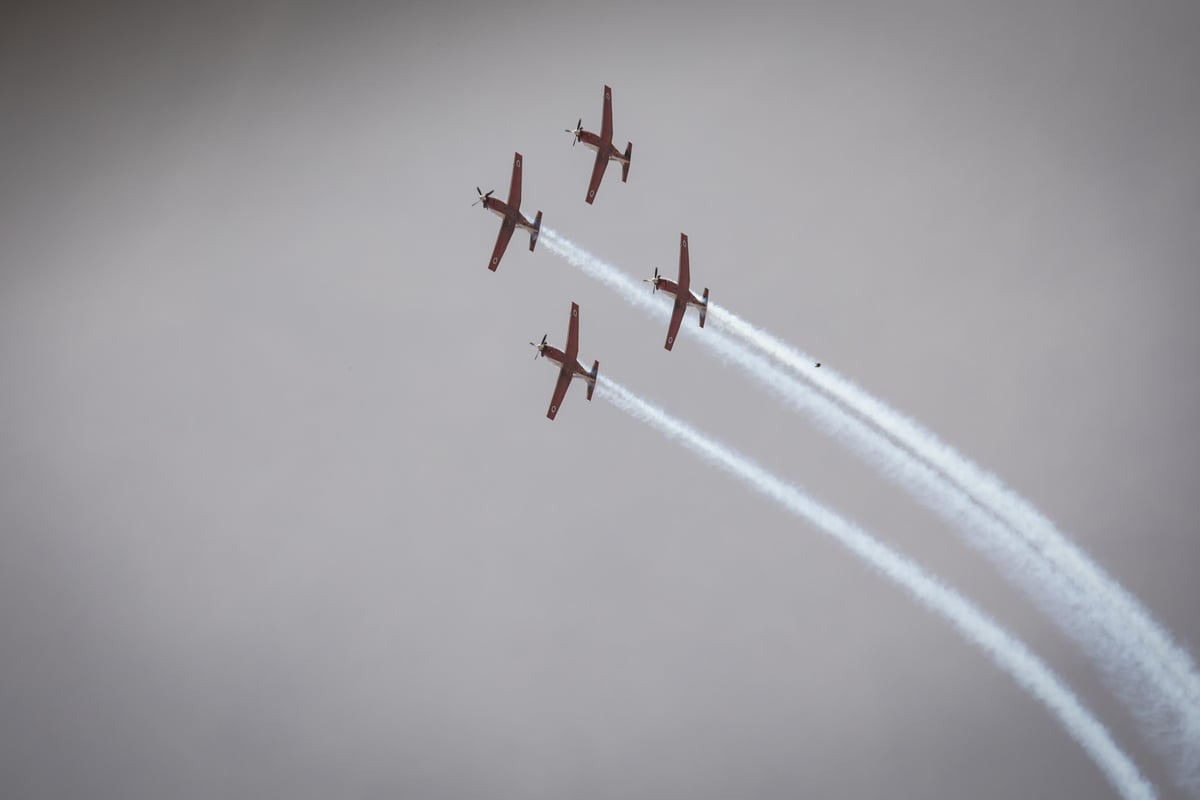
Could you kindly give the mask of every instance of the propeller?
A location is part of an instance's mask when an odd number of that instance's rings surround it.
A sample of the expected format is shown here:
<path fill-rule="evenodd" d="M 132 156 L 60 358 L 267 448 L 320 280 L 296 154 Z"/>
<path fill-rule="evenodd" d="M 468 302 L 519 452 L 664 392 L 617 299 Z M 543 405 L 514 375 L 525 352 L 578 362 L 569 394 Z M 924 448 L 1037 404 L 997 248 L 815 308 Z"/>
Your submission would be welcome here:
<path fill-rule="evenodd" d="M 574 137 L 572 144 L 573 147 L 580 139 L 582 132 L 582 119 L 580 118 L 575 129 L 573 130 L 564 128 L 565 132 L 571 133 Z"/>
<path fill-rule="evenodd" d="M 479 204 L 480 202 L 484 202 L 494 193 L 494 189 L 490 190 L 484 194 L 478 186 L 476 187 L 479 198 L 476 202 L 472 204 L 472 207 Z"/>
<path fill-rule="evenodd" d="M 544 334 L 540 344 L 536 344 L 532 342 L 529 343 L 530 345 L 535 347 L 537 350 L 534 357 L 535 361 L 538 356 L 543 354 L 543 351 L 545 347 L 548 334 Z"/>
<path fill-rule="evenodd" d="M 652 294 L 658 290 L 659 277 L 659 271 L 657 267 L 655 268 L 654 277 L 651 279 L 643 279 L 644 282 L 652 283 Z"/>

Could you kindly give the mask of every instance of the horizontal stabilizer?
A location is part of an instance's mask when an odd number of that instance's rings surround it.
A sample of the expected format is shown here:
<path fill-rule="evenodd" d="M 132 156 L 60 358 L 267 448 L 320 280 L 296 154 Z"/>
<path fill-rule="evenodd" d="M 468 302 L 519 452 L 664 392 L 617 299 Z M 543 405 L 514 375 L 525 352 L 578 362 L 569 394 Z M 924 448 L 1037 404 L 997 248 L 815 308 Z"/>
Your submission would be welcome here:
<path fill-rule="evenodd" d="M 595 387 L 598 374 L 598 368 L 599 362 L 596 360 L 591 371 L 588 383 L 587 392 L 587 400 L 591 401 Z"/>
<path fill-rule="evenodd" d="M 542 219 L 542 212 L 540 209 L 537 213 L 534 224 L 534 228 L 530 235 L 529 251 L 533 252 L 540 232 L 540 226 Z"/>
<path fill-rule="evenodd" d="M 699 310 L 699 327 L 703 328 L 705 324 L 706 314 L 708 306 L 709 292 L 708 286 L 703 291 L 703 303 Z"/>
<path fill-rule="evenodd" d="M 632 143 L 628 142 L 624 155 L 624 162 L 622 165 L 622 182 L 627 182 L 627 179 L 631 162 L 632 147 Z"/>

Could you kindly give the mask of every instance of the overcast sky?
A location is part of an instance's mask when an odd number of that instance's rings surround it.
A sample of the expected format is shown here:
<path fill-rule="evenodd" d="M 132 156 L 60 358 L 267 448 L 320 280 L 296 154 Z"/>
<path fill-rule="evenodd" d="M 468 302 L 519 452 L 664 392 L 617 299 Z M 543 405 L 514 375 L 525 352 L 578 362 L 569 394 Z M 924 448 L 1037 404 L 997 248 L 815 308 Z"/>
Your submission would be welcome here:
<path fill-rule="evenodd" d="M 513 151 L 525 155 L 523 211 L 633 275 L 674 274 L 680 231 L 689 233 L 693 281 L 722 305 L 804 349 L 926 425 L 1034 502 L 1194 652 L 1199 639 L 1200 368 L 1200 13 L 1191 2 L 576 3 L 126 3 L 120 12 L 23 4 L 0 27 L 0 781 L 13 798 L 184 798 L 1107 797 L 1112 788 L 1052 717 L 976 650 L 825 537 L 576 385 L 553 423 L 544 418 L 556 375 L 525 343 L 564 343 L 570 301 L 581 304 L 580 359 L 797 483 L 970 596 L 1060 671 L 1168 799 L 1167 772 L 1089 662 L 1031 603 L 934 516 L 698 345 L 694 315 L 668 354 L 662 328 L 540 246 L 532 255 L 518 234 L 496 274 L 486 269 L 499 220 L 472 207 L 475 185 L 506 192 Z M 603 84 L 613 86 L 616 143 L 635 143 L 628 184 L 612 166 L 592 207 L 584 203 L 592 155 L 561 131 L 579 119 L 598 130 Z"/>

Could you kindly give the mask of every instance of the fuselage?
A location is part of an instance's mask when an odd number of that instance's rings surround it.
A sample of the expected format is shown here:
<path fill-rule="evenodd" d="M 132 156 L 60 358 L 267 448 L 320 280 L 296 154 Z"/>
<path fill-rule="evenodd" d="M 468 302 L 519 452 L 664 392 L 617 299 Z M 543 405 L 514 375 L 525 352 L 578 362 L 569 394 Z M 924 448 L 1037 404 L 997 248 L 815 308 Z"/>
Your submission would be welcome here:
<path fill-rule="evenodd" d="M 661 277 L 657 279 L 657 289 L 668 293 L 674 296 L 679 296 L 680 292 L 678 284 L 672 280 Z M 705 302 L 692 293 L 690 289 L 686 292 L 687 300 L 687 305 L 702 308 L 705 306 Z"/>
<path fill-rule="evenodd" d="M 585 130 L 580 132 L 578 140 L 588 148 L 598 152 L 603 152 L 608 159 L 617 161 L 621 163 L 629 163 L 622 152 L 612 145 L 611 139 L 607 142 L 603 141 L 599 135 Z"/>
<path fill-rule="evenodd" d="M 561 370 L 567 359 L 564 352 L 550 345 L 546 345 L 540 348 L 540 354 L 552 362 Z M 568 368 L 571 370 L 573 378 L 579 378 L 590 379 L 591 375 L 576 359 Z"/>
<path fill-rule="evenodd" d="M 517 226 L 531 231 L 535 231 L 534 224 L 530 221 L 517 209 L 513 209 L 505 202 L 496 198 L 489 197 L 485 199 L 483 204 L 484 208 L 490 211 L 503 219 L 512 219 Z"/>

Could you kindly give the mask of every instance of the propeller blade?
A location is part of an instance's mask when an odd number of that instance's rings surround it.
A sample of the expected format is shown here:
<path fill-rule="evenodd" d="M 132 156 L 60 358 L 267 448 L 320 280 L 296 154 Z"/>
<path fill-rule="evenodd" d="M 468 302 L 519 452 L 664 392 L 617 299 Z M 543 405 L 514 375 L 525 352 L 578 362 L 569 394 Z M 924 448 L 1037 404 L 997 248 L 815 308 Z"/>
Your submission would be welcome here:
<path fill-rule="evenodd" d="M 542 346 L 545 346 L 548 334 L 544 334 L 541 343 Z"/>

